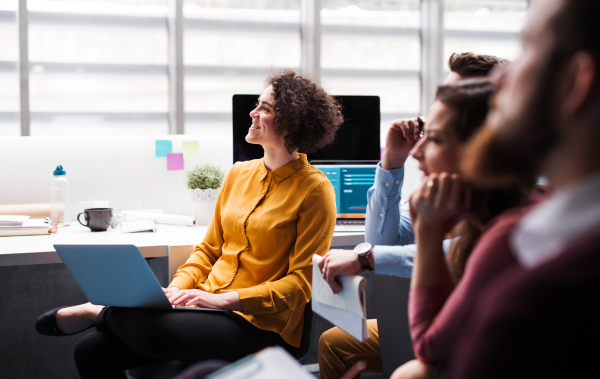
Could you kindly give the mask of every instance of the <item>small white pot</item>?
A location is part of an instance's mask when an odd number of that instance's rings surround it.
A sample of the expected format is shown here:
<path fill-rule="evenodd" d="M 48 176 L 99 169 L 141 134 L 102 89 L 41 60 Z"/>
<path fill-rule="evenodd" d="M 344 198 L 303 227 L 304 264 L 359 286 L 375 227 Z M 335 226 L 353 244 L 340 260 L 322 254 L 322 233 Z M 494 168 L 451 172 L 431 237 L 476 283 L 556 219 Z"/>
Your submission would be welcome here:
<path fill-rule="evenodd" d="M 190 190 L 191 199 L 192 201 L 192 214 L 196 222 L 196 225 L 209 225 L 214 213 L 217 199 L 220 189 L 198 189 Z"/>

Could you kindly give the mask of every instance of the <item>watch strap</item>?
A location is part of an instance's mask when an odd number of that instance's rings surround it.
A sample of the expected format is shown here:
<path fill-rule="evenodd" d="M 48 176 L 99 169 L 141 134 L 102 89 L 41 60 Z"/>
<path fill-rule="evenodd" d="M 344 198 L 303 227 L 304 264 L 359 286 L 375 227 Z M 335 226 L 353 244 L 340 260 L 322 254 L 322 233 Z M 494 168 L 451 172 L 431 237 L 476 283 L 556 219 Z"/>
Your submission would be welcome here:
<path fill-rule="evenodd" d="M 369 263 L 368 257 L 372 254 L 373 250 L 373 248 L 370 249 L 370 250 L 365 253 L 362 253 L 358 254 L 358 260 L 362 270 L 365 271 L 373 271 L 374 267 L 373 269 Z"/>

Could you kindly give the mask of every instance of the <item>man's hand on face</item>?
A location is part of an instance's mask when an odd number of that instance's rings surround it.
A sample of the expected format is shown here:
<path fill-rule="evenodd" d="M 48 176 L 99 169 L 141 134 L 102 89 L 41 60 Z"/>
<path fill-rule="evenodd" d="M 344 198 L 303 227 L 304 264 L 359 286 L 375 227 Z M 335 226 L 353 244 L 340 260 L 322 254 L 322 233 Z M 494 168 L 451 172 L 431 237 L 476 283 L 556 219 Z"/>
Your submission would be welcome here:
<path fill-rule="evenodd" d="M 339 293 L 343 288 L 339 279 L 339 275 L 359 275 L 362 271 L 360 264 L 357 258 L 357 253 L 352 250 L 333 249 L 328 252 L 319 263 L 318 265 L 323 277 L 328 283 L 335 294 Z"/>
<path fill-rule="evenodd" d="M 384 154 L 382 158 L 382 168 L 385 170 L 390 170 L 399 168 L 404 166 L 405 162 L 408 157 L 410 151 L 419 139 L 421 132 L 417 118 L 412 119 L 398 119 L 393 121 L 388 132 L 386 139 L 386 144 Z"/>

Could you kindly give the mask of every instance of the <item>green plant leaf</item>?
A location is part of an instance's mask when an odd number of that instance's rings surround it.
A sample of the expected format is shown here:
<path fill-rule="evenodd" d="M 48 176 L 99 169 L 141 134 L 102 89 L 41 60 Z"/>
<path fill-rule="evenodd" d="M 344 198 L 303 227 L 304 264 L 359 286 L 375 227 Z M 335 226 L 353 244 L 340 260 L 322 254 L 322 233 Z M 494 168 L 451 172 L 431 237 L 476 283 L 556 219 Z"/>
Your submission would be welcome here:
<path fill-rule="evenodd" d="M 220 187 L 223 181 L 226 172 L 214 164 L 205 163 L 207 164 L 198 165 L 186 172 L 187 186 L 190 189 L 216 189 Z"/>

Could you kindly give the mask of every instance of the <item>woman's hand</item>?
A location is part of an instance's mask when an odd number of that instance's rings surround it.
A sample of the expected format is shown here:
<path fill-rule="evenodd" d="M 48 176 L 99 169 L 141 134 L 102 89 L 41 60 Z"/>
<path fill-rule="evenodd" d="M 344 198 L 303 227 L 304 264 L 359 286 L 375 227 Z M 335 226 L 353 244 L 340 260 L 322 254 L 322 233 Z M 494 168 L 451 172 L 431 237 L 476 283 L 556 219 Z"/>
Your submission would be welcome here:
<path fill-rule="evenodd" d="M 445 235 L 458 221 L 467 216 L 470 204 L 470 188 L 455 174 L 442 173 L 430 175 L 419 190 L 412 195 L 410 201 L 413 224 L 417 248 L 411 280 L 411 288 L 438 286 L 450 293 L 454 287 L 442 246 Z"/>
<path fill-rule="evenodd" d="M 404 166 L 405 162 L 408 157 L 409 153 L 417 141 L 419 140 L 421 132 L 417 118 L 413 119 L 399 119 L 392 121 L 391 125 L 387 133 L 385 150 L 382 159 L 382 168 L 385 170 L 390 170 L 399 168 Z"/>
<path fill-rule="evenodd" d="M 470 189 L 457 174 L 442 173 L 430 175 L 419 190 L 412 195 L 410 199 L 411 211 L 411 216 L 415 230 L 427 229 L 428 233 L 436 232 L 444 235 L 451 230 L 454 225 L 468 214 L 470 203 Z"/>
<path fill-rule="evenodd" d="M 181 290 L 179 287 L 173 286 L 172 287 L 164 288 L 162 288 L 163 291 L 169 300 L 172 295 L 173 294 L 178 291 L 182 291 Z"/>
<path fill-rule="evenodd" d="M 233 291 L 221 294 L 216 294 L 196 289 L 189 289 L 185 290 L 179 290 L 167 295 L 170 302 L 174 305 L 190 306 L 194 305 L 199 307 L 217 309 L 240 311 L 242 311 L 242 308 L 239 296 L 237 291 Z"/>

